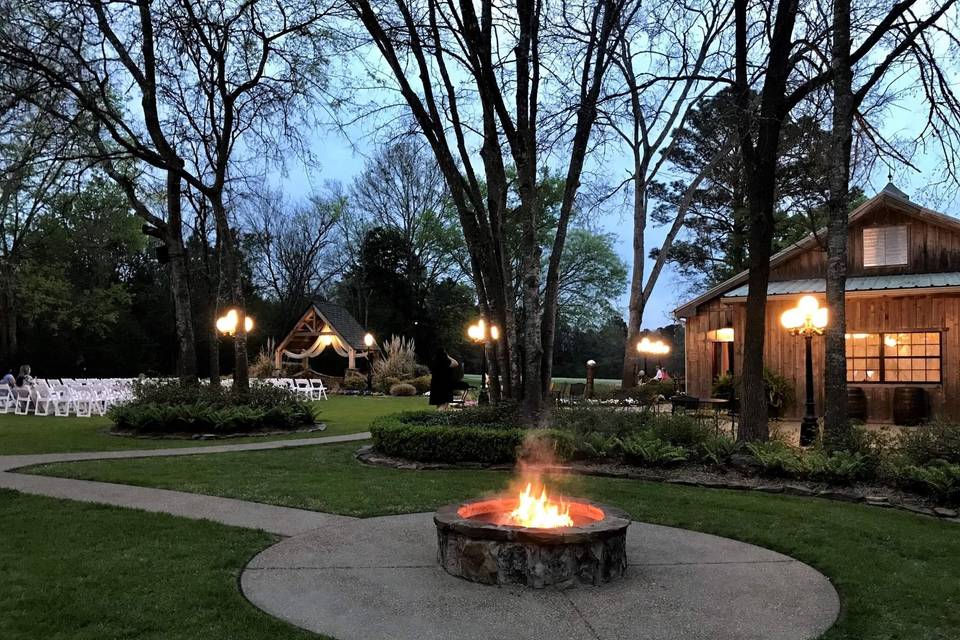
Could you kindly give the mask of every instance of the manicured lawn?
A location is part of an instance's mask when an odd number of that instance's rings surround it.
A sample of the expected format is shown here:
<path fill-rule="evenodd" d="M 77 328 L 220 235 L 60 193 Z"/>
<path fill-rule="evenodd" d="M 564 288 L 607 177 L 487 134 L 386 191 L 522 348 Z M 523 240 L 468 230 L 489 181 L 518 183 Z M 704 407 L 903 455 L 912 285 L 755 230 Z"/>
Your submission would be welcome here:
<path fill-rule="evenodd" d="M 0 638 L 7 640 L 190 640 L 304 640 L 315 637 L 261 612 L 243 598 L 237 587 L 238 574 L 252 555 L 272 543 L 272 537 L 264 533 L 168 516 L 26 495 L 0 489 L 0 520 L 2 527 L 0 550 Z"/>
<path fill-rule="evenodd" d="M 157 440 L 125 438 L 107 435 L 104 431 L 110 427 L 110 421 L 103 417 L 79 418 L 21 416 L 10 414 L 0 415 L 0 455 L 133 449 L 146 449 L 229 444 L 248 442 L 345 434 L 365 431 L 373 419 L 379 416 L 399 411 L 427 408 L 427 400 L 421 397 L 411 398 L 342 396 L 330 396 L 330 400 L 317 402 L 318 418 L 328 426 L 325 431 L 285 436 L 260 437 L 205 441 L 197 440 Z"/>
<path fill-rule="evenodd" d="M 781 551 L 817 567 L 833 580 L 845 606 L 840 622 L 825 637 L 832 640 L 957 639 L 960 622 L 960 527 L 906 513 L 813 499 L 703 489 L 611 479 L 570 477 L 558 481 L 565 491 L 622 507 L 639 520 L 682 527 L 723 535 Z M 53 465 L 33 469 L 39 473 L 187 490 L 360 516 L 430 510 L 443 503 L 501 489 L 511 480 L 509 474 L 478 471 L 407 471 L 364 467 L 352 459 L 356 444 L 274 451 L 192 456 L 188 458 L 88 462 Z"/>

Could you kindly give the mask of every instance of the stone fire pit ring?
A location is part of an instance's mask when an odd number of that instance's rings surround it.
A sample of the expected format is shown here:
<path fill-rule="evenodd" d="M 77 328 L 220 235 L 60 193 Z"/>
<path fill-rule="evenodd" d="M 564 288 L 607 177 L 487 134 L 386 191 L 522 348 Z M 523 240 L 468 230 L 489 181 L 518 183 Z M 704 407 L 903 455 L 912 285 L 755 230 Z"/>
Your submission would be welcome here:
<path fill-rule="evenodd" d="M 512 498 L 498 497 L 447 505 L 438 509 L 434 516 L 438 540 L 438 560 L 441 567 L 449 574 L 483 584 L 513 585 L 518 584 L 534 588 L 553 587 L 566 588 L 577 584 L 598 585 L 623 577 L 627 570 L 626 531 L 631 521 L 628 513 L 616 508 L 581 499 L 569 500 L 570 514 L 575 526 L 552 529 L 529 528 L 494 523 L 495 515 L 513 510 L 516 503 Z"/>

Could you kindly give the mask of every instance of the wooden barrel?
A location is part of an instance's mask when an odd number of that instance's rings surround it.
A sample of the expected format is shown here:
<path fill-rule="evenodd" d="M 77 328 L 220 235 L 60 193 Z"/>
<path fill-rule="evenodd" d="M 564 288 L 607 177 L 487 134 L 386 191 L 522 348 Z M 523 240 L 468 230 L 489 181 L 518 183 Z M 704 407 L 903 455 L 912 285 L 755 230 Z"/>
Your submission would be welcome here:
<path fill-rule="evenodd" d="M 867 402 L 864 390 L 860 387 L 848 387 L 847 394 L 847 412 L 849 420 L 856 420 L 864 423 L 867 419 Z"/>
<path fill-rule="evenodd" d="M 894 424 L 902 426 L 917 425 L 926 420 L 926 391 L 920 387 L 896 387 L 893 393 L 893 408 Z"/>

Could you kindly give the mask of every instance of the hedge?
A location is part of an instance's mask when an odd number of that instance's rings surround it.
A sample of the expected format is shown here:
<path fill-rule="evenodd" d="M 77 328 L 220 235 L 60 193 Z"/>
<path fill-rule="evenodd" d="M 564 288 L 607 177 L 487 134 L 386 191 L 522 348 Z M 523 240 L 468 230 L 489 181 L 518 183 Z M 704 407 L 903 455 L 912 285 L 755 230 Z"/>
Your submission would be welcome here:
<path fill-rule="evenodd" d="M 422 462 L 441 462 L 448 463 L 471 462 L 494 464 L 514 462 L 524 448 L 532 448 L 534 444 L 547 446 L 556 461 L 564 461 L 571 457 L 573 449 L 572 439 L 568 434 L 552 430 L 514 427 L 464 426 L 410 424 L 404 421 L 409 420 L 416 414 L 401 414 L 378 419 L 370 426 L 375 450 L 383 454 Z M 542 452 L 541 446 L 535 446 L 536 451 Z"/>
<path fill-rule="evenodd" d="M 185 387 L 175 383 L 136 385 L 134 400 L 112 408 L 108 414 L 116 430 L 156 434 L 246 433 L 267 430 L 295 430 L 314 424 L 314 416 L 310 405 L 286 390 L 256 385 L 244 394 L 217 387 Z"/>

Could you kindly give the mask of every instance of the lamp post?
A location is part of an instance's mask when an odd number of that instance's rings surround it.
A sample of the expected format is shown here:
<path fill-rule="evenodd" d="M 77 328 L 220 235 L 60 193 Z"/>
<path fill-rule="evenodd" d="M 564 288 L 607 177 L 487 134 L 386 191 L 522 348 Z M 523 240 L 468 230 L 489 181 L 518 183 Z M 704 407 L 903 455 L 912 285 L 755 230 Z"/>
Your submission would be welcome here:
<path fill-rule="evenodd" d="M 782 314 L 781 321 L 782 326 L 789 331 L 791 335 L 804 337 L 805 341 L 805 369 L 806 395 L 805 412 L 801 422 L 800 437 L 800 446 L 807 446 L 812 444 L 816 437 L 818 426 L 813 388 L 812 338 L 823 334 L 828 322 L 828 309 L 820 306 L 816 298 L 812 296 L 804 296 L 799 301 L 796 308 L 789 309 Z"/>
<path fill-rule="evenodd" d="M 223 316 L 219 317 L 216 321 L 216 328 L 220 334 L 231 336 L 235 335 L 237 328 L 239 315 L 236 309 L 231 309 Z M 245 333 L 249 333 L 252 331 L 254 324 L 253 320 L 249 315 L 245 315 L 244 320 Z"/>
<path fill-rule="evenodd" d="M 585 397 L 589 399 L 594 397 L 595 376 L 595 372 L 597 364 L 595 360 L 591 359 L 586 362 L 586 378 Z"/>
<path fill-rule="evenodd" d="M 468 328 L 468 337 L 474 342 L 481 345 L 481 380 L 480 391 L 478 397 L 478 404 L 484 405 L 489 403 L 489 395 L 486 382 L 487 370 L 486 347 L 490 340 L 496 341 L 499 337 L 499 329 L 494 325 L 487 325 L 482 317 L 479 321 Z"/>
<path fill-rule="evenodd" d="M 371 350 L 375 343 L 375 337 L 369 332 L 364 335 L 363 341 L 367 351 L 367 360 L 368 364 L 367 383 L 367 392 L 372 394 L 373 388 L 372 384 L 373 376 L 373 362 L 371 354 Z"/>
<path fill-rule="evenodd" d="M 655 341 L 651 341 L 648 337 L 644 337 L 637 345 L 637 351 L 643 355 L 644 359 L 644 371 L 648 374 L 648 359 L 649 355 L 664 355 L 670 352 L 670 346 L 659 339 Z"/>

